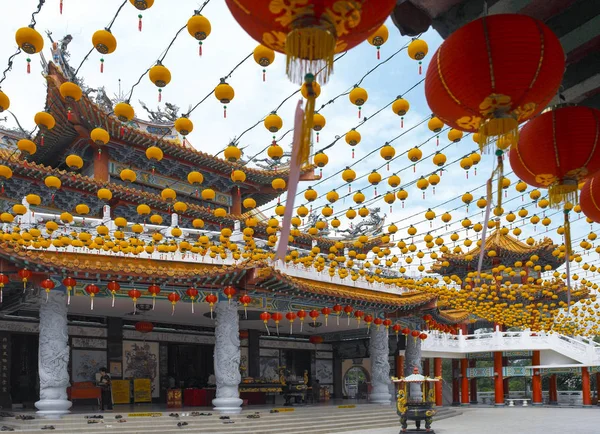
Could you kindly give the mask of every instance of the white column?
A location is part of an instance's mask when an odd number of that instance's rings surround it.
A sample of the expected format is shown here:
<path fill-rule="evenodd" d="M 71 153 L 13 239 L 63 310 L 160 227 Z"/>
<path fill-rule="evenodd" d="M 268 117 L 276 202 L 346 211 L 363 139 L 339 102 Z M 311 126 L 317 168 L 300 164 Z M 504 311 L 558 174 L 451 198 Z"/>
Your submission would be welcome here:
<path fill-rule="evenodd" d="M 383 404 L 390 404 L 391 396 L 389 392 L 389 386 L 391 382 L 390 376 L 389 353 L 389 345 L 388 334 L 385 327 L 379 327 L 379 331 L 375 326 L 371 326 L 370 342 L 371 380 L 372 390 L 370 396 L 370 401 L 374 403 Z"/>
<path fill-rule="evenodd" d="M 239 398 L 239 393 L 238 386 L 241 381 L 241 375 L 239 370 L 240 362 L 240 349 L 239 328 L 238 305 L 237 301 L 221 301 L 216 304 L 216 319 L 215 338 L 214 363 L 216 382 L 216 398 L 212 401 L 215 410 L 225 414 L 238 413 L 241 411 L 241 406 L 243 401 Z"/>
<path fill-rule="evenodd" d="M 38 413 L 50 418 L 59 416 L 67 413 L 72 404 L 67 398 L 66 389 L 69 385 L 68 365 L 70 353 L 68 343 L 67 310 L 67 304 L 65 295 L 57 291 L 51 291 L 47 300 L 42 300 L 40 306 L 39 351 L 40 400 L 34 404 L 39 409 Z"/>

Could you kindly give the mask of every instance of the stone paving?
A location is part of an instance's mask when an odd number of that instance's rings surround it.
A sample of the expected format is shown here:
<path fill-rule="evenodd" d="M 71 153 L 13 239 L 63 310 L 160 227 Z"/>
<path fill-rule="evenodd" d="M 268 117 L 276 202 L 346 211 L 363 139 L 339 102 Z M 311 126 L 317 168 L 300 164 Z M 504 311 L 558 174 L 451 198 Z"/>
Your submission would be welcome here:
<path fill-rule="evenodd" d="M 461 415 L 433 423 L 432 427 L 437 434 L 522 434 L 556 434 L 560 433 L 577 434 L 600 434 L 600 407 L 584 408 L 555 408 L 549 407 L 537 408 L 529 407 L 525 408 L 516 407 L 514 408 L 461 408 L 465 412 Z M 351 431 L 350 434 L 398 434 L 400 426 L 396 428 L 387 428 L 371 430 Z M 413 424 L 409 424 L 409 428 L 414 428 Z"/>

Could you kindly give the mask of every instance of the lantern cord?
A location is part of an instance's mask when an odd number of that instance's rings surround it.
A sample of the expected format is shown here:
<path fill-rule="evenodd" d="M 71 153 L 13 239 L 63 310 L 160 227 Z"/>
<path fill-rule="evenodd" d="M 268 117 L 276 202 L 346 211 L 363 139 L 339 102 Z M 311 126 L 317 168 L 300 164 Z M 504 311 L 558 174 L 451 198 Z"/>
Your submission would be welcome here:
<path fill-rule="evenodd" d="M 46 0 L 40 0 L 35 11 L 32 13 L 31 18 L 31 26 L 35 26 L 37 23 L 35 19 L 35 15 L 39 14 Z"/>
<path fill-rule="evenodd" d="M 114 16 L 107 27 L 106 26 L 106 30 L 110 31 L 110 30 L 125 4 L 127 3 L 127 0 L 124 0 L 123 2 L 117 10 L 116 14 Z"/>
<path fill-rule="evenodd" d="M 86 55 L 78 67 L 75 71 L 72 76 L 72 80 L 76 80 L 77 76 L 78 73 L 80 69 L 85 62 L 93 51 L 94 51 L 95 47 L 92 47 L 88 53 Z"/>
<path fill-rule="evenodd" d="M 3 75 L 1 80 L 0 78 L 0 84 L 6 79 L 6 75 L 11 69 L 12 71 L 13 61 L 14 57 L 15 57 L 21 53 L 21 49 L 19 48 L 15 53 L 8 58 L 8 64 L 7 68 L 3 71 Z"/>

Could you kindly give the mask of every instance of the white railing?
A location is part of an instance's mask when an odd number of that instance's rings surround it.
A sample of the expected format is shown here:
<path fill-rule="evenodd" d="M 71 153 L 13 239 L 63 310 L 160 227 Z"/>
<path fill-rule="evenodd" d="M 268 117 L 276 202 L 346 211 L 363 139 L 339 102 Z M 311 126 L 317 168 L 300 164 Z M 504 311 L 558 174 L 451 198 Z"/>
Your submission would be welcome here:
<path fill-rule="evenodd" d="M 451 353 L 462 354 L 501 351 L 518 351 L 551 350 L 564 355 L 587 366 L 600 366 L 600 346 L 591 340 L 584 338 L 575 338 L 555 333 L 534 333 L 528 330 L 516 332 L 500 332 L 497 328 L 496 332 L 467 335 L 463 335 L 461 331 L 456 335 L 432 331 L 428 332 L 428 337 L 422 344 L 422 351 L 429 352 Z"/>
<path fill-rule="evenodd" d="M 557 393 L 557 403 L 563 405 L 583 405 L 583 396 L 581 391 L 559 391 Z M 495 401 L 495 392 L 477 392 L 477 399 L 479 404 L 486 404 L 493 405 Z M 507 399 L 532 399 L 532 391 L 515 391 L 511 390 L 508 394 Z M 550 399 L 548 391 L 542 391 L 542 399 L 543 403 L 548 404 Z"/>

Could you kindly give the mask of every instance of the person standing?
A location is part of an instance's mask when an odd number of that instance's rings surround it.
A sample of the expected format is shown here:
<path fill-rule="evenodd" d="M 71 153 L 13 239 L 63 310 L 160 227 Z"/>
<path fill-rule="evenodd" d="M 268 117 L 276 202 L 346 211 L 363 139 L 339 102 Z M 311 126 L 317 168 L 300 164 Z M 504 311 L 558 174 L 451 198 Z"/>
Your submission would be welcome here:
<path fill-rule="evenodd" d="M 101 390 L 101 410 L 104 411 L 106 404 L 109 410 L 113 409 L 112 405 L 111 384 L 111 379 L 108 373 L 106 368 L 102 367 L 99 371 L 100 373 L 100 377 L 98 382 L 98 386 L 100 386 Z"/>

